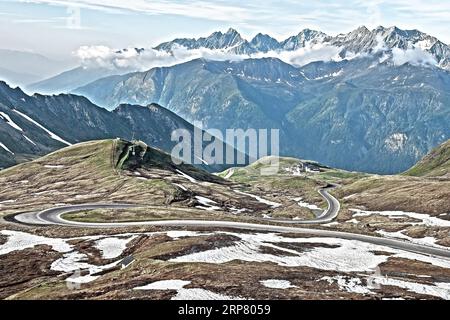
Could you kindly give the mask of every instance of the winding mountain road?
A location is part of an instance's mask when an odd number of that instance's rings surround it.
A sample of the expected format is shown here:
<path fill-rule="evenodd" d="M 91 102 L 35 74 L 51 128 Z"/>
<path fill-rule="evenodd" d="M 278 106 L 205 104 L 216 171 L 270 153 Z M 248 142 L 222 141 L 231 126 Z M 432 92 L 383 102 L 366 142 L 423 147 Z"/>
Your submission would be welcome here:
<path fill-rule="evenodd" d="M 266 232 L 289 233 L 305 234 L 323 237 L 329 237 L 350 240 L 355 240 L 420 254 L 435 256 L 442 258 L 450 259 L 450 250 L 435 247 L 416 244 L 406 241 L 337 231 L 286 226 L 228 221 L 184 220 L 166 220 L 152 221 L 99 223 L 70 221 L 62 218 L 62 215 L 71 212 L 100 209 L 114 209 L 135 208 L 140 206 L 129 204 L 105 204 L 97 203 L 95 204 L 88 204 L 64 206 L 47 209 L 39 212 L 32 212 L 19 214 L 13 217 L 15 222 L 36 225 L 57 225 L 71 227 L 102 228 L 114 228 L 138 226 L 186 227 L 199 228 L 227 228 L 251 231 Z M 292 224 L 312 224 L 327 223 L 333 220 L 337 217 L 340 207 L 339 201 L 327 192 L 327 190 L 336 186 L 329 186 L 318 191 L 325 198 L 328 203 L 328 208 L 322 215 L 315 219 L 306 221 L 288 221 Z M 270 222 L 287 223 L 287 220 L 260 219 L 266 223 Z"/>

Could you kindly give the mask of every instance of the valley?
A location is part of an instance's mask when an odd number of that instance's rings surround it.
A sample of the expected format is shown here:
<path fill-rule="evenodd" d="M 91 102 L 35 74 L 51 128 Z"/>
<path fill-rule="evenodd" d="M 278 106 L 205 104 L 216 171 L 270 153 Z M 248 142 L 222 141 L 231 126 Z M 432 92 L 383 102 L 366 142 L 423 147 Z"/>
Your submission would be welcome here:
<path fill-rule="evenodd" d="M 337 314 L 338 308 L 294 303 L 300 300 L 450 300 L 450 42 L 449 29 L 450 3 L 427 1 L 273 1 L 100 0 L 8 0 L 0 4 L 0 301 L 18 311 L 33 309 L 11 304 L 31 300 L 113 300 L 111 307 L 100 306 L 103 317 L 109 311 L 127 318 L 136 307 L 121 306 L 118 300 L 141 300 L 147 313 L 183 317 L 196 311 L 207 318 L 220 316 L 212 302 L 163 303 L 159 310 L 158 300 L 222 300 L 220 307 L 269 307 L 267 318 L 279 318 L 278 314 L 304 315 L 309 305 L 316 316 L 327 310 Z M 340 303 L 345 309 L 340 314 L 362 315 Z M 62 312 L 88 310 L 69 306 Z M 246 312 L 226 316 L 247 318 Z M 372 308 L 387 315 L 386 308 Z M 279 307 L 273 300 L 285 300 Z M 406 310 L 416 312 L 409 303 Z"/>
<path fill-rule="evenodd" d="M 0 172 L 1 190 L 0 212 L 3 218 L 0 245 L 1 267 L 23 270 L 15 279 L 1 278 L 0 296 L 9 299 L 76 298 L 101 299 L 382 299 L 448 299 L 450 276 L 449 244 L 448 189 L 441 186 L 448 183 L 448 158 L 440 157 L 438 161 L 428 161 L 447 152 L 448 143 L 437 149 L 418 164 L 424 177 L 400 176 L 376 176 L 333 169 L 314 164 L 316 171 L 301 171 L 312 162 L 290 158 L 281 158 L 279 172 L 273 176 L 261 176 L 260 169 L 268 162 L 263 159 L 247 167 L 228 169 L 217 176 L 188 165 L 175 166 L 168 155 L 149 146 L 139 153 L 143 145 L 116 139 L 83 143 L 68 147 L 44 157 Z M 426 209 L 422 213 L 414 213 L 416 193 L 428 191 L 436 182 L 439 192 L 427 192 Z M 308 223 L 334 209 L 328 202 L 335 198 L 338 204 L 337 217 L 327 221 Z M 331 184 L 337 184 L 328 197 L 318 192 Z M 40 265 L 38 270 L 26 268 L 21 262 L 24 258 L 33 265 Z M 134 144 L 137 152 L 124 157 L 124 151 Z M 407 189 L 414 183 L 422 185 L 423 190 Z M 389 197 L 396 198 L 395 205 L 389 205 Z M 375 180 L 384 180 L 380 187 Z"/>

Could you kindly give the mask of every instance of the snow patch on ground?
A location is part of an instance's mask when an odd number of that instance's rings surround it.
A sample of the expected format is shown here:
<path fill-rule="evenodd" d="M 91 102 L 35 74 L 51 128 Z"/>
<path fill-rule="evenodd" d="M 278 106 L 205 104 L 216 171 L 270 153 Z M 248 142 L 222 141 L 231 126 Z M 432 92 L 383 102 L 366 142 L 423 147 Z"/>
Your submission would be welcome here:
<path fill-rule="evenodd" d="M 274 234 L 264 234 L 258 233 L 252 234 L 223 233 L 242 238 L 236 244 L 229 246 L 190 254 L 171 259 L 172 262 L 185 262 L 216 263 L 221 264 L 236 260 L 252 262 L 272 262 L 282 266 L 294 267 L 302 266 L 325 270 L 345 272 L 352 272 L 361 271 L 372 272 L 379 264 L 388 261 L 389 255 L 377 255 L 373 252 L 380 251 L 390 253 L 394 256 L 426 262 L 446 268 L 450 268 L 450 261 L 438 258 L 396 250 L 388 247 L 354 240 L 315 237 L 311 238 L 289 238 Z M 295 243 L 316 243 L 320 246 L 306 252 L 286 249 L 275 244 L 284 242 Z M 261 246 L 269 246 L 280 251 L 290 252 L 290 255 L 285 256 L 261 253 Z M 337 245 L 337 248 L 323 248 L 319 244 L 326 244 Z"/>
<path fill-rule="evenodd" d="M 378 286 L 393 286 L 405 289 L 411 292 L 437 297 L 447 300 L 450 300 L 450 283 L 436 283 L 433 285 L 417 283 L 386 277 L 379 276 L 375 277 L 371 276 L 370 279 L 371 287 Z M 343 276 L 336 276 L 332 277 L 324 277 L 318 280 L 324 280 L 331 284 L 336 283 L 341 290 L 353 293 L 366 294 L 373 294 L 373 293 L 368 286 L 363 285 L 361 279 L 353 277 Z"/>
<path fill-rule="evenodd" d="M 195 288 L 191 289 L 182 289 L 178 290 L 177 295 L 171 298 L 171 300 L 244 300 L 243 298 L 231 296 L 223 295 L 224 294 L 215 293 L 211 291 L 199 288 Z"/>
<path fill-rule="evenodd" d="M 224 179 L 228 179 L 232 177 L 234 173 L 234 169 L 229 169 L 229 170 L 225 176 Z"/>
<path fill-rule="evenodd" d="M 56 169 L 60 169 L 65 167 L 62 165 L 44 165 L 45 168 Z"/>
<path fill-rule="evenodd" d="M 450 227 L 450 221 L 431 216 L 427 214 L 417 213 L 412 212 L 394 211 L 367 211 L 356 209 L 350 209 L 350 211 L 354 212 L 353 217 L 364 217 L 372 215 L 378 215 L 387 216 L 391 218 L 395 218 L 408 217 L 422 221 L 418 223 L 413 222 L 410 224 L 417 225 L 423 224 L 427 226 L 444 227 Z"/>
<path fill-rule="evenodd" d="M 396 152 L 403 149 L 406 144 L 408 140 L 408 136 L 406 134 L 402 133 L 395 133 L 387 137 L 384 142 L 386 149 L 387 149 L 392 152 Z"/>
<path fill-rule="evenodd" d="M 2 112 L 0 112 L 1 117 L 5 120 L 7 124 L 11 126 L 13 128 L 19 131 L 23 132 L 23 129 L 15 123 L 14 122 L 6 113 Z"/>
<path fill-rule="evenodd" d="M 342 69 L 340 70 L 330 74 L 328 74 L 321 76 L 317 77 L 311 80 L 320 80 L 324 79 L 337 77 L 341 75 L 342 73 L 343 75 L 343 71 Z"/>
<path fill-rule="evenodd" d="M 174 183 L 172 184 L 179 188 L 183 190 L 184 191 L 188 191 L 188 189 L 182 185 L 180 184 Z"/>
<path fill-rule="evenodd" d="M 322 224 L 322 226 L 327 227 L 331 227 L 338 226 L 339 224 L 339 223 L 335 221 L 335 222 L 328 223 L 326 224 Z"/>
<path fill-rule="evenodd" d="M 177 294 L 170 300 L 238 300 L 241 298 L 228 296 L 221 294 L 215 293 L 208 290 L 198 288 L 186 289 L 184 287 L 192 282 L 191 281 L 177 280 L 164 280 L 160 281 L 154 282 L 144 286 L 134 288 L 134 290 L 176 290 Z"/>
<path fill-rule="evenodd" d="M 373 279 L 373 282 L 381 285 L 388 286 L 394 286 L 398 287 L 403 288 L 411 292 L 438 297 L 446 300 L 450 300 L 450 283 L 437 283 L 434 285 L 421 284 L 419 283 L 405 281 L 397 279 L 380 277 Z"/>
<path fill-rule="evenodd" d="M 58 259 L 52 263 L 50 269 L 56 271 L 64 272 L 66 273 L 75 272 L 81 270 L 88 270 L 90 275 L 95 275 L 95 274 L 112 268 L 116 266 L 120 263 L 120 260 L 106 265 L 99 266 L 90 264 L 86 262 L 88 259 L 87 255 L 81 253 L 76 251 L 71 251 L 73 252 L 65 253 L 62 258 Z"/>
<path fill-rule="evenodd" d="M 387 261 L 388 256 L 376 255 L 370 251 L 381 251 L 386 250 L 391 251 L 391 249 L 358 241 L 329 238 L 288 238 L 273 234 L 258 234 L 232 234 L 243 239 L 234 245 L 190 254 L 172 259 L 173 262 L 186 262 L 223 263 L 238 260 L 253 262 L 272 262 L 282 266 L 288 266 L 292 267 L 301 266 L 307 266 L 324 270 L 333 270 L 346 272 L 355 271 L 369 271 L 373 270 L 381 263 Z M 282 256 L 264 253 L 261 253 L 259 249 L 262 246 L 270 246 L 281 251 L 287 251 L 287 250 L 274 244 L 279 242 L 302 243 L 324 243 L 328 244 L 339 245 L 339 248 L 327 248 L 319 247 L 307 252 L 298 252 L 294 250 L 288 250 L 296 255 Z"/>
<path fill-rule="evenodd" d="M 294 176 L 301 176 L 302 174 L 302 172 L 300 166 L 296 165 L 298 166 L 288 167 L 290 168 L 285 168 L 285 171 L 293 175 Z"/>
<path fill-rule="evenodd" d="M 39 245 L 47 245 L 51 246 L 53 250 L 63 253 L 67 252 L 72 251 L 72 246 L 67 243 L 64 239 L 53 238 L 49 238 L 18 231 L 6 230 L 1 230 L 0 234 L 8 237 L 6 242 L 0 246 L 0 255 L 4 255 L 17 250 L 23 250 L 28 248 L 32 248 Z"/>
<path fill-rule="evenodd" d="M 73 284 L 85 284 L 93 281 L 99 278 L 101 276 L 93 276 L 89 274 L 87 275 L 79 276 L 76 274 L 74 274 L 67 278 L 66 277 L 66 281 Z"/>
<path fill-rule="evenodd" d="M 139 287 L 135 287 L 134 290 L 178 290 L 182 289 L 187 285 L 191 283 L 191 281 L 177 280 L 164 280 L 160 281 L 154 282 L 144 286 Z"/>
<path fill-rule="evenodd" d="M 119 257 L 123 253 L 127 247 L 128 243 L 134 239 L 135 239 L 135 235 L 131 237 L 125 239 L 116 237 L 104 238 L 96 241 L 95 246 L 98 249 L 102 252 L 102 257 L 105 259 L 111 259 Z"/>
<path fill-rule="evenodd" d="M 200 157 L 199 157 L 195 155 L 195 158 L 201 161 L 201 163 L 206 164 L 204 165 L 209 165 L 209 163 Z"/>
<path fill-rule="evenodd" d="M 69 273 L 74 272 L 75 274 L 66 280 L 73 283 L 84 283 L 95 280 L 98 276 L 92 276 L 97 273 L 114 267 L 120 263 L 120 260 L 103 266 L 98 266 L 87 263 L 88 257 L 84 254 L 77 251 L 68 242 L 72 240 L 89 240 L 87 241 L 98 240 L 96 246 L 103 252 L 104 258 L 111 258 L 119 256 L 123 251 L 119 253 L 119 249 L 123 249 L 123 243 L 118 244 L 119 238 L 114 241 L 113 237 L 97 236 L 91 236 L 65 239 L 61 238 L 51 238 L 40 236 L 18 231 L 8 230 L 1 230 L 0 234 L 8 237 L 6 242 L 0 246 L 0 255 L 7 254 L 16 251 L 32 248 L 39 245 L 47 245 L 51 246 L 53 250 L 64 254 L 63 257 L 56 260 L 51 264 L 51 270 Z M 75 273 L 80 270 L 88 270 L 90 274 L 81 276 Z"/>
<path fill-rule="evenodd" d="M 25 135 L 22 135 L 27 141 L 36 146 L 36 143 L 29 138 Z"/>
<path fill-rule="evenodd" d="M 379 230 L 375 232 L 387 238 L 395 238 L 407 240 L 410 242 L 415 243 L 422 245 L 438 247 L 444 249 L 450 249 L 447 247 L 436 244 L 437 239 L 433 237 L 413 238 L 406 235 L 401 231 L 395 232 L 388 232 L 381 230 Z"/>
<path fill-rule="evenodd" d="M 184 237 L 192 237 L 204 235 L 197 232 L 191 231 L 168 231 L 167 233 L 166 231 L 166 235 L 175 240 Z"/>
<path fill-rule="evenodd" d="M 239 209 L 235 207 L 231 207 L 230 210 L 233 214 L 237 215 L 244 212 L 248 211 L 248 209 L 247 208 L 243 208 Z"/>
<path fill-rule="evenodd" d="M 276 208 L 281 206 L 281 204 L 279 203 L 264 199 L 256 195 L 251 194 L 243 192 L 238 190 L 234 190 L 235 192 L 239 194 L 244 195 L 251 197 L 255 199 L 259 202 L 267 205 L 273 208 Z"/>
<path fill-rule="evenodd" d="M 15 200 L 3 200 L 5 201 L 0 201 L 0 205 L 3 204 L 14 203 L 17 201 Z"/>
<path fill-rule="evenodd" d="M 40 128 L 50 135 L 51 138 L 58 141 L 63 143 L 69 146 L 73 145 L 72 144 L 66 141 L 43 126 L 28 116 L 19 111 L 15 109 L 13 111 Z"/>
<path fill-rule="evenodd" d="M 341 290 L 353 293 L 366 294 L 370 294 L 371 292 L 366 286 L 362 285 L 362 282 L 360 278 L 344 276 L 336 276 L 330 277 L 326 276 L 318 280 L 319 281 L 324 280 L 322 281 L 326 281 L 330 284 L 337 283 L 337 284 Z"/>
<path fill-rule="evenodd" d="M 191 182 L 193 183 L 197 183 L 197 180 L 181 171 L 178 169 L 176 169 L 176 173 L 177 172 L 183 177 L 187 179 Z"/>
<path fill-rule="evenodd" d="M 205 197 L 199 196 L 195 196 L 195 197 L 202 206 L 197 206 L 195 207 L 203 210 L 210 211 L 220 210 L 222 208 L 217 206 L 213 205 L 218 203 L 217 202 L 213 200 L 209 199 Z"/>
<path fill-rule="evenodd" d="M 373 272 L 379 264 L 386 261 L 391 256 L 426 262 L 445 268 L 450 268 L 450 260 L 412 253 L 354 240 L 315 237 L 307 238 L 290 238 L 274 233 L 254 233 L 246 234 L 227 232 L 217 232 L 207 233 L 187 231 L 177 231 L 145 233 L 128 233 L 107 236 L 103 235 L 61 239 L 39 236 L 18 231 L 6 230 L 1 230 L 0 234 L 7 237 L 6 242 L 0 245 L 0 256 L 18 250 L 22 250 L 39 245 L 48 245 L 58 252 L 63 253 L 63 257 L 54 261 L 51 266 L 51 270 L 75 274 L 66 280 L 73 283 L 84 283 L 95 280 L 100 272 L 116 267 L 121 260 L 105 265 L 96 266 L 88 263 L 88 256 L 75 250 L 68 242 L 74 240 L 96 241 L 94 245 L 102 251 L 105 258 L 119 257 L 130 240 L 140 235 L 148 235 L 165 234 L 174 239 L 185 237 L 219 234 L 233 235 L 241 239 L 230 246 L 185 255 L 169 260 L 173 262 L 225 263 L 235 260 L 254 262 L 272 262 L 282 266 L 294 267 L 303 266 L 324 270 L 343 272 Z M 374 280 L 370 277 L 373 283 L 398 286 L 414 292 L 426 294 L 444 298 L 450 298 L 450 283 L 438 283 L 434 285 L 425 285 L 392 279 L 378 278 Z M 353 278 L 337 277 L 321 279 L 330 282 L 335 282 L 345 290 L 350 292 L 367 293 L 370 288 L 363 289 L 361 282 Z M 225 298 L 215 293 L 200 289 L 187 289 L 181 288 L 175 297 L 206 299 Z M 278 251 L 290 254 L 285 256 L 277 254 L 262 253 L 260 249 L 262 246 L 274 248 Z M 296 243 L 300 246 L 299 250 L 282 248 L 278 243 Z M 301 243 L 317 243 L 318 246 L 307 251 L 301 250 Z M 323 248 L 319 244 L 328 244 L 338 246 L 335 248 Z M 388 253 L 386 255 L 375 255 L 375 251 Z M 84 275 L 77 274 L 78 270 L 84 270 Z"/>
<path fill-rule="evenodd" d="M 301 201 L 304 200 L 300 197 L 298 198 L 294 198 L 293 200 L 301 207 L 306 208 L 312 210 L 318 210 L 323 211 L 323 209 L 322 209 L 316 205 L 307 203 L 308 202 Z"/>
<path fill-rule="evenodd" d="M 296 287 L 290 283 L 290 281 L 285 280 L 269 279 L 267 280 L 263 280 L 259 282 L 268 288 L 279 289 L 287 289 L 291 288 Z"/>
<path fill-rule="evenodd" d="M 7 147 L 2 143 L 0 141 L 0 147 L 4 148 L 3 149 L 9 153 L 13 154 L 14 156 L 14 153 Z"/>

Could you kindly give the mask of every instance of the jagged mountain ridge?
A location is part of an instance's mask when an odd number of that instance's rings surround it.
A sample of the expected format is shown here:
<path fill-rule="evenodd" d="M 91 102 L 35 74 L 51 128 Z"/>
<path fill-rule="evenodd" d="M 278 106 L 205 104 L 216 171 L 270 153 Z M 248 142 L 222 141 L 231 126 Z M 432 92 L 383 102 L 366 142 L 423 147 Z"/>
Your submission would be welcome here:
<path fill-rule="evenodd" d="M 64 94 L 48 96 L 37 94 L 30 96 L 26 95 L 20 88 L 10 88 L 5 82 L 0 82 L 0 169 L 40 156 L 69 145 L 85 141 L 114 138 L 119 137 L 127 139 L 139 139 L 154 147 L 170 152 L 177 142 L 171 141 L 171 132 L 177 129 L 185 129 L 194 136 L 194 126 L 172 112 L 156 104 L 149 104 L 145 106 L 121 104 L 112 111 L 97 106 L 84 97 L 70 94 Z M 223 166 L 208 166 L 201 164 L 205 169 L 214 170 L 221 170 Z"/>
<path fill-rule="evenodd" d="M 238 62 L 197 60 L 167 68 L 155 68 L 145 72 L 128 74 L 122 77 L 112 77 L 101 79 L 75 91 L 87 96 L 100 105 L 111 106 L 121 102 L 143 104 L 153 101 L 159 102 L 190 121 L 203 120 L 207 128 L 276 128 L 280 129 L 281 152 L 285 155 L 312 159 L 331 166 L 347 169 L 380 173 L 402 172 L 415 163 L 432 148 L 450 137 L 450 109 L 450 73 L 438 68 L 410 65 L 392 66 L 386 61 L 380 63 L 380 59 L 384 53 L 380 52 L 375 55 L 348 60 L 312 63 L 298 69 L 276 58 L 250 59 Z M 373 157 L 380 158 L 379 162 L 372 161 Z"/>
<path fill-rule="evenodd" d="M 431 64 L 450 71 L 450 47 L 435 37 L 426 34 L 417 30 L 402 30 L 396 27 L 386 28 L 381 26 L 372 30 L 362 27 L 346 34 L 331 36 L 319 31 L 308 29 L 304 29 L 296 35 L 280 41 L 268 35 L 259 33 L 250 41 L 246 40 L 235 30 L 231 28 L 226 32 L 214 32 L 209 36 L 196 39 L 188 38 L 181 38 L 160 44 L 153 49 L 159 51 L 173 54 L 177 47 L 183 47 L 188 50 L 203 49 L 208 49 L 219 54 L 234 55 L 244 58 L 260 58 L 268 55 L 275 56 L 281 53 L 291 53 L 299 49 L 322 48 L 328 48 L 336 54 L 332 59 L 339 60 L 351 59 L 369 54 L 385 53 L 379 59 L 384 62 L 388 61 L 392 64 L 402 64 L 407 62 L 401 59 L 402 54 L 412 55 L 420 53 L 424 56 L 419 63 Z M 111 68 L 102 68 L 94 65 L 75 68 L 39 82 L 32 84 L 27 87 L 30 92 L 49 93 L 65 93 L 104 77 L 143 70 L 138 70 Z M 306 63 L 320 61 L 324 58 L 319 54 L 314 59 L 314 50 Z M 140 48 L 132 48 L 139 56 L 144 54 L 150 49 Z M 300 61 L 285 61 L 299 66 L 305 64 L 301 58 Z M 116 54 L 126 53 L 127 49 L 117 50 Z"/>
<path fill-rule="evenodd" d="M 336 47 L 340 57 L 344 58 L 350 56 L 367 53 L 371 53 L 382 50 L 389 51 L 396 49 L 406 50 L 411 49 L 421 49 L 433 56 L 440 68 L 450 69 L 450 47 L 436 38 L 418 30 L 403 30 L 396 27 L 387 28 L 380 26 L 372 30 L 362 26 L 351 32 L 334 36 L 330 36 L 320 31 L 305 29 L 295 36 L 290 37 L 282 41 L 278 41 L 268 35 L 258 34 L 251 41 L 247 41 L 235 30 L 231 28 L 225 33 L 215 32 L 208 37 L 196 39 L 177 39 L 155 46 L 155 50 L 172 51 L 178 46 L 182 46 L 188 49 L 196 49 L 203 48 L 215 50 L 223 50 L 230 53 L 250 55 L 257 53 L 266 53 L 270 51 L 293 51 L 313 45 L 320 44 Z"/>

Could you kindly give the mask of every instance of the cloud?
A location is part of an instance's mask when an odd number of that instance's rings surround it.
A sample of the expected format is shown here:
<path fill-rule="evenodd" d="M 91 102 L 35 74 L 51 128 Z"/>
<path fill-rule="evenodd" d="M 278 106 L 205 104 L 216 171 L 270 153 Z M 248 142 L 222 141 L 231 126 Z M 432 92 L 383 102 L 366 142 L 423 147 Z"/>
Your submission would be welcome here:
<path fill-rule="evenodd" d="M 126 12 L 132 11 L 155 15 L 173 15 L 184 16 L 194 18 L 201 18 L 218 21 L 230 21 L 230 16 L 237 20 L 241 19 L 245 20 L 251 18 L 251 12 L 242 6 L 236 5 L 230 5 L 222 1 L 215 3 L 200 0 L 194 1 L 152 0 L 129 0 L 125 1 L 111 0 L 19 0 L 22 2 L 28 2 L 53 5 L 69 7 L 77 7 L 113 13 Z"/>
<path fill-rule="evenodd" d="M 384 52 L 388 50 L 388 48 L 386 44 L 383 39 L 382 35 L 377 35 L 376 37 L 377 45 L 373 48 L 373 52 L 374 54 L 380 52 Z"/>
<path fill-rule="evenodd" d="M 432 54 L 423 50 L 419 48 L 411 48 L 404 50 L 395 47 L 392 51 L 392 60 L 394 64 L 398 66 L 407 63 L 417 66 L 428 66 L 432 65 L 434 66 L 439 64 L 432 55 Z"/>
<path fill-rule="evenodd" d="M 383 39 L 381 35 L 377 35 L 377 45 L 372 49 L 372 54 L 383 53 L 379 59 L 379 63 L 383 63 L 391 58 L 392 63 L 396 66 L 404 65 L 405 63 L 409 63 L 415 66 L 436 66 L 439 64 L 434 57 L 430 52 L 424 50 L 418 46 L 411 46 L 406 50 L 399 48 L 394 48 L 390 49 L 386 44 Z"/>
<path fill-rule="evenodd" d="M 277 58 L 289 64 L 296 66 L 302 66 L 315 61 L 321 61 L 342 60 L 339 56 L 340 49 L 335 47 L 324 44 L 317 44 L 313 45 L 307 44 L 306 47 L 293 51 L 286 51 L 262 53 L 247 55 L 241 55 L 230 53 L 224 50 L 213 50 L 204 48 L 198 49 L 188 49 L 182 46 L 174 46 L 171 52 L 160 51 L 150 48 L 146 48 L 143 50 L 138 50 L 134 48 L 130 48 L 119 50 L 103 46 L 82 46 L 75 52 L 75 56 L 80 60 L 83 66 L 97 68 L 119 69 L 142 71 L 157 67 L 167 67 L 197 59 L 202 59 L 218 61 L 239 61 L 252 58 L 258 59 L 263 58 Z"/>
<path fill-rule="evenodd" d="M 339 56 L 341 49 L 337 47 L 319 43 L 320 44 L 313 44 L 307 43 L 305 47 L 294 51 L 284 51 L 278 52 L 272 51 L 272 52 L 256 54 L 251 56 L 251 58 L 261 58 L 268 57 L 277 58 L 285 62 L 295 66 L 302 66 L 312 62 L 319 61 L 335 61 L 342 60 Z"/>
<path fill-rule="evenodd" d="M 156 67 L 165 67 L 170 66 L 200 58 L 211 60 L 223 61 L 227 60 L 236 61 L 246 58 L 245 56 L 231 54 L 221 50 L 199 49 L 189 50 L 181 46 L 175 46 L 170 53 L 147 48 L 143 50 L 132 48 L 127 48 L 122 50 L 118 50 L 103 46 L 82 46 L 75 52 L 75 56 L 79 58 L 83 66 L 96 68 L 98 67 L 110 69 L 120 69 L 141 71 L 150 69 Z"/>
<path fill-rule="evenodd" d="M 380 25 L 397 25 L 403 28 L 416 28 L 435 35 L 446 41 L 450 41 L 448 33 L 448 18 L 450 14 L 450 1 L 434 0 L 365 0 L 331 1 L 327 0 L 305 1 L 292 0 L 262 1 L 250 0 L 246 1 L 236 0 L 129 0 L 125 1 L 115 0 L 8 0 L 29 3 L 35 3 L 73 8 L 77 7 L 109 13 L 141 13 L 156 16 L 177 16 L 214 21 L 224 24 L 243 27 L 248 31 L 259 31 L 275 33 L 281 38 L 291 34 L 293 29 L 309 28 L 318 29 L 331 34 L 348 31 L 358 25 L 366 25 L 370 28 Z"/>

